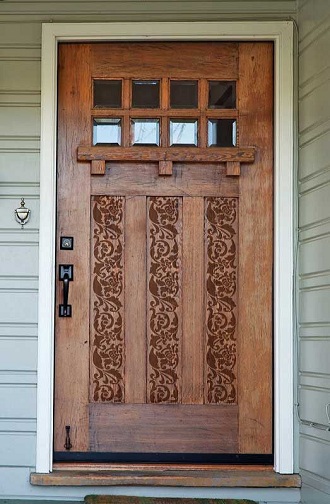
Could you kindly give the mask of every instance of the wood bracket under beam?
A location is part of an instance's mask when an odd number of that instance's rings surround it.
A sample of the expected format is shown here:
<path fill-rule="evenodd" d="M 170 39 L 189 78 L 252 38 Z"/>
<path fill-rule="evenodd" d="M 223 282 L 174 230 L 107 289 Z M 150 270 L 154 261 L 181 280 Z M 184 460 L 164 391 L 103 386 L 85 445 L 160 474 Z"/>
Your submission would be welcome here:
<path fill-rule="evenodd" d="M 104 175 L 105 173 L 105 160 L 92 160 L 91 163 L 91 175 Z"/>
<path fill-rule="evenodd" d="M 238 161 L 227 161 L 226 166 L 226 175 L 229 176 L 239 176 L 240 174 L 240 162 Z"/>
<path fill-rule="evenodd" d="M 173 171 L 173 162 L 188 163 L 226 163 L 227 176 L 240 176 L 240 163 L 253 163 L 255 156 L 255 147 L 250 147 L 206 148 L 190 147 L 186 148 L 134 147 L 80 146 L 78 148 L 77 157 L 78 161 L 91 161 L 91 175 L 103 175 L 105 172 L 105 162 L 159 162 L 159 175 L 172 175 Z"/>
<path fill-rule="evenodd" d="M 173 174 L 173 162 L 171 161 L 159 161 L 159 175 L 168 176 L 169 176 Z"/>

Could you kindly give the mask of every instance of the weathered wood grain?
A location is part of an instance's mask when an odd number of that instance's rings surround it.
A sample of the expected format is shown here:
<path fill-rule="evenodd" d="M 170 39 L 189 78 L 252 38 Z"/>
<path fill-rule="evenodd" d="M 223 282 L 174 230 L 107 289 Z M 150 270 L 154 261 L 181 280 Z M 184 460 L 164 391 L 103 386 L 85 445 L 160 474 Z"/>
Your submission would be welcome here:
<path fill-rule="evenodd" d="M 88 402 L 89 380 L 89 326 L 90 280 L 86 273 L 90 267 L 90 181 L 89 166 L 76 161 L 76 146 L 83 142 L 91 142 L 90 113 L 90 56 L 89 47 L 83 44 L 64 44 L 59 47 L 59 63 L 61 70 L 59 74 L 59 96 L 58 117 L 59 121 L 58 138 L 58 191 L 57 204 L 58 210 L 57 225 L 58 243 L 60 236 L 74 236 L 75 247 L 73 251 L 57 249 L 57 272 L 59 264 L 74 264 L 74 281 L 70 283 L 69 302 L 72 306 L 72 318 L 58 318 L 58 304 L 62 302 L 62 282 L 57 281 L 57 294 L 55 346 L 55 411 L 54 442 L 55 450 L 63 451 L 65 440 L 65 425 L 71 425 L 71 442 L 74 450 L 88 450 Z M 80 64 L 76 65 L 77 60 Z"/>
<path fill-rule="evenodd" d="M 167 117 L 186 118 L 196 118 L 200 113 L 203 117 L 218 118 L 232 118 L 236 119 L 238 116 L 238 109 L 208 109 L 205 111 L 202 107 L 194 109 L 143 109 L 143 113 L 140 109 L 134 109 L 130 108 L 129 101 L 126 109 L 120 109 L 120 116 L 123 117 L 141 118 L 141 114 L 146 118 L 154 117 L 169 118 Z M 101 109 L 96 107 L 91 110 L 91 116 L 96 118 L 103 117 L 113 117 L 118 118 L 118 108 L 110 109 L 112 108 L 103 108 Z M 203 93 L 207 93 L 204 86 L 207 86 L 207 79 L 200 79 L 200 85 Z M 200 146 L 202 147 L 206 147 L 206 142 Z M 163 79 L 162 84 L 167 80 Z"/>
<path fill-rule="evenodd" d="M 113 469 L 103 466 L 102 470 L 93 470 L 90 465 L 86 470 L 77 470 L 77 468 L 65 470 L 57 468 L 54 472 L 48 474 L 32 473 L 30 478 L 31 484 L 46 486 L 115 486 L 119 485 L 154 486 L 204 487 L 223 488 L 237 487 L 250 488 L 301 488 L 301 479 L 298 474 L 286 475 L 275 473 L 271 467 L 246 467 L 238 466 L 212 467 L 182 468 L 175 466 L 171 469 L 160 466 L 144 468 L 136 467 L 131 471 L 126 467 L 120 467 Z M 63 468 L 63 464 L 58 466 Z"/>
<path fill-rule="evenodd" d="M 92 160 L 91 163 L 91 175 L 104 175 L 105 171 L 105 161 L 103 160 Z"/>
<path fill-rule="evenodd" d="M 236 453 L 238 448 L 237 425 L 238 406 L 189 405 L 137 404 L 133 405 L 119 404 L 102 404 L 96 403 L 90 405 L 90 450 L 104 452 L 142 452 L 153 453 L 158 452 L 171 453 Z"/>
<path fill-rule="evenodd" d="M 241 144 L 253 142 L 257 147 L 255 163 L 252 167 L 241 164 L 240 188 L 239 237 L 239 328 L 238 335 L 239 355 L 238 374 L 240 453 L 272 453 L 272 276 L 273 254 L 273 104 L 273 45 L 269 43 L 242 44 L 240 46 L 240 79 L 238 83 L 240 135 Z"/>
<path fill-rule="evenodd" d="M 172 161 L 160 161 L 159 164 L 159 175 L 167 176 L 172 175 L 173 171 L 173 165 Z"/>
<path fill-rule="evenodd" d="M 217 165 L 211 164 L 210 165 L 177 163 L 173 165 L 173 174 L 169 177 L 159 177 L 158 163 L 140 163 L 136 165 L 129 163 L 121 163 L 117 162 L 107 165 L 105 177 L 93 177 L 91 180 L 91 192 L 93 195 L 102 194 L 119 194 L 133 196 L 143 195 L 156 196 L 160 195 L 167 196 L 232 196 L 238 196 L 238 180 L 235 178 L 227 177 L 224 165 L 218 164 Z"/>
<path fill-rule="evenodd" d="M 226 163 L 227 175 L 230 176 L 239 176 L 240 174 L 240 162 L 238 161 L 229 161 Z"/>
<path fill-rule="evenodd" d="M 84 499 L 84 504 L 196 504 L 196 500 L 194 497 L 188 498 L 179 497 L 175 498 L 171 497 L 146 497 L 107 495 L 87 495 Z M 239 499 L 232 500 L 224 499 L 212 499 L 205 498 L 197 500 L 198 504 L 257 504 L 257 502 L 255 501 Z"/>
<path fill-rule="evenodd" d="M 125 249 L 125 350 L 126 354 L 125 377 L 125 403 L 144 403 L 146 399 L 146 378 L 145 374 L 146 364 L 146 350 L 147 346 L 146 335 L 146 258 L 147 208 L 146 197 L 126 197 Z"/>
<path fill-rule="evenodd" d="M 182 302 L 183 324 L 182 359 L 182 404 L 203 404 L 204 381 L 205 339 L 204 288 L 205 283 L 204 278 L 204 197 L 183 198 L 183 241 L 182 246 L 183 250 L 182 265 L 183 285 Z"/>
<path fill-rule="evenodd" d="M 91 45 L 93 65 L 92 74 L 99 78 L 108 77 L 110 68 L 112 78 L 119 78 L 126 77 L 140 79 L 153 79 L 162 77 L 188 79 L 198 79 L 201 75 L 205 78 L 232 80 L 238 78 L 238 55 L 237 50 L 238 44 L 234 42 L 222 43 L 221 51 L 219 51 L 219 44 L 212 42 L 163 42 L 126 42 L 112 44 L 109 51 L 109 44 L 100 43 Z"/>
<path fill-rule="evenodd" d="M 255 151 L 255 147 L 244 147 L 238 148 L 232 147 L 215 147 L 209 148 L 189 147 L 183 148 L 171 147 L 169 150 L 161 147 L 146 147 L 142 149 L 141 147 L 121 147 L 95 146 L 79 145 L 77 153 L 77 157 L 78 161 L 90 161 L 97 160 L 130 162 L 165 161 L 195 163 L 199 162 L 210 163 L 218 163 L 231 161 L 235 161 L 249 163 L 254 161 Z"/>
<path fill-rule="evenodd" d="M 271 373 L 271 288 L 272 228 L 272 67 L 271 44 L 201 43 L 126 43 L 66 45 L 60 58 L 59 107 L 59 234 L 75 235 L 75 250 L 59 252 L 60 262 L 75 264 L 75 280 L 72 286 L 73 318 L 57 322 L 56 350 L 55 450 L 63 451 L 65 425 L 71 425 L 73 449 L 81 451 L 231 453 L 270 454 L 272 449 Z M 89 404 L 88 353 L 91 281 L 95 280 L 90 269 L 90 199 L 105 198 L 104 222 L 116 215 L 111 200 L 125 200 L 125 210 L 121 225 L 123 261 L 124 308 L 116 312 L 121 322 L 118 338 L 120 348 L 113 346 L 109 326 L 100 319 L 101 338 L 105 348 L 104 362 L 111 367 L 116 359 L 120 364 L 121 396 L 112 405 L 109 400 Z M 196 118 L 198 122 L 198 146 L 169 147 L 170 89 L 171 79 L 195 79 L 199 83 L 198 105 L 195 109 L 173 110 L 173 118 Z M 118 78 L 123 80 L 123 109 L 94 109 L 90 99 L 92 78 Z M 239 147 L 208 148 L 207 122 L 209 117 L 237 118 L 239 125 Z M 92 120 L 96 117 L 122 117 L 122 147 L 91 146 Z M 210 79 L 237 80 L 237 102 L 235 110 L 208 109 L 208 83 Z M 131 102 L 131 79 L 160 80 L 160 109 L 133 109 Z M 132 146 L 131 117 L 158 117 L 160 125 L 160 147 Z M 205 292 L 207 283 L 204 268 L 205 242 L 212 271 L 207 272 L 215 307 L 208 320 L 212 330 L 206 346 Z M 220 386 L 233 387 L 226 406 L 220 393 L 205 395 L 205 383 L 212 378 Z M 105 265 L 109 259 L 114 236 L 119 229 L 105 225 L 109 233 L 101 253 Z M 112 273 L 106 267 L 102 290 L 116 289 Z M 210 347 L 216 347 L 217 355 L 210 353 L 213 378 L 205 375 L 205 362 Z M 229 216 L 240 212 L 234 240 Z M 231 333 L 223 322 L 229 313 L 232 318 Z M 215 208 L 222 197 L 223 209 L 218 213 Z M 231 289 L 236 292 L 224 297 L 221 293 Z M 74 61 L 83 61 L 78 73 Z M 62 295 L 58 285 L 57 300 Z"/>

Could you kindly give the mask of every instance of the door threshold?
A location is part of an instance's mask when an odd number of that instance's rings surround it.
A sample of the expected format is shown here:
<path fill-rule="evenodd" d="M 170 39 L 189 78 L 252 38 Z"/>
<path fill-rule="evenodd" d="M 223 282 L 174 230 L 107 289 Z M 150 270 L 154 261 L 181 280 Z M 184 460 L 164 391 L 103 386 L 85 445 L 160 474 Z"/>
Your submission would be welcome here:
<path fill-rule="evenodd" d="M 32 485 L 49 486 L 121 486 L 125 485 L 144 486 L 205 487 L 219 488 L 224 487 L 287 488 L 301 488 L 301 479 L 298 474 L 286 475 L 276 473 L 272 466 L 242 466 L 191 465 L 161 464 L 157 465 L 139 464 L 134 465 L 120 464 L 83 464 L 62 463 L 54 465 L 53 473 L 44 474 L 31 472 L 30 481 Z"/>

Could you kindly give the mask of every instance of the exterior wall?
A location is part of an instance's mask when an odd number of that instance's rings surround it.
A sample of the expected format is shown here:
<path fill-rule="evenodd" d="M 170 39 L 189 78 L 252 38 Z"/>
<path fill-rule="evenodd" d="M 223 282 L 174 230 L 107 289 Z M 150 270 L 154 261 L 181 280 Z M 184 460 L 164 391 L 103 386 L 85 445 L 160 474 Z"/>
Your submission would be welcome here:
<path fill-rule="evenodd" d="M 94 489 L 65 488 L 61 489 L 35 487 L 29 486 L 29 474 L 35 464 L 36 405 L 36 374 L 37 338 L 43 336 L 37 332 L 39 185 L 40 79 L 41 22 L 104 21 L 200 20 L 249 19 L 287 19 L 295 17 L 296 0 L 254 1 L 164 1 L 160 0 L 144 1 L 111 0 L 54 2 L 50 0 L 40 1 L 16 1 L 6 0 L 0 3 L 0 192 L 1 196 L 0 231 L 1 260 L 0 265 L 0 485 L 0 497 L 27 498 L 79 499 Z M 291 503 L 299 501 L 299 490 L 230 490 L 226 491 L 207 489 L 141 489 L 131 488 L 113 488 L 111 492 L 120 494 L 209 496 L 243 497 L 273 503 Z M 19 205 L 21 197 L 25 197 L 26 205 L 32 210 L 30 222 L 23 231 L 15 221 L 13 211 Z"/>
<path fill-rule="evenodd" d="M 300 160 L 299 165 L 299 200 L 300 204 L 299 219 L 300 240 L 299 249 L 300 314 L 299 319 L 300 350 L 299 375 L 300 386 L 299 397 L 301 419 L 327 426 L 329 422 L 325 408 L 330 401 L 330 319 L 329 314 L 330 292 L 329 284 L 330 278 L 330 164 L 329 160 L 330 148 L 330 104 L 329 100 L 330 70 L 328 54 L 330 50 L 330 3 L 323 0 L 300 1 L 298 17 L 300 37 L 299 68 Z M 300 466 L 303 478 L 302 502 L 309 504 L 322 504 L 330 501 L 330 433 L 307 425 L 300 425 Z"/>

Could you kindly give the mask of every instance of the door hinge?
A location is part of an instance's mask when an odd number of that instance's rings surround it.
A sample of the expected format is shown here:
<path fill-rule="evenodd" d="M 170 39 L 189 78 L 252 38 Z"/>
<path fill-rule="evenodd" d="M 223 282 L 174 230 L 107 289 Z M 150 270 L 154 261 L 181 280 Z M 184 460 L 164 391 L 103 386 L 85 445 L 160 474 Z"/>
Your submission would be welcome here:
<path fill-rule="evenodd" d="M 72 447 L 70 436 L 70 426 L 65 426 L 66 434 L 65 442 L 64 446 L 66 450 L 70 450 Z"/>

